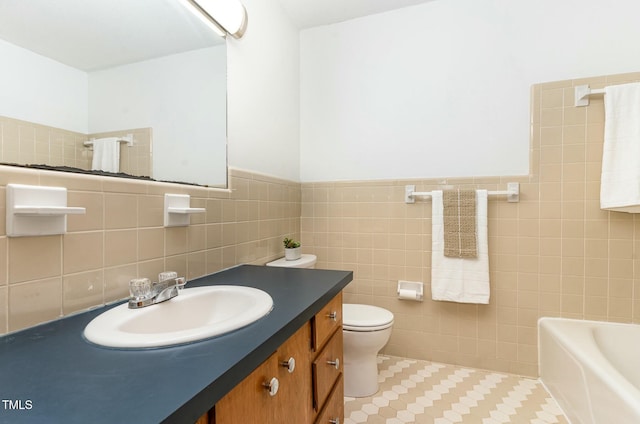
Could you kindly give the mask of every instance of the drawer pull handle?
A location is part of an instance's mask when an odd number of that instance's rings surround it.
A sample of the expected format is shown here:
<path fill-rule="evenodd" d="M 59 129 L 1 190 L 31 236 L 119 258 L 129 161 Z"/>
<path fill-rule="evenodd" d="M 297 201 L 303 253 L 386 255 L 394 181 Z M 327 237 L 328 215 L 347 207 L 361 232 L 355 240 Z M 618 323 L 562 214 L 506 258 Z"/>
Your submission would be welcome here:
<path fill-rule="evenodd" d="M 333 321 L 337 321 L 337 312 L 335 311 L 333 311 L 328 314 L 327 313 L 327 317 L 331 319 Z"/>
<path fill-rule="evenodd" d="M 278 379 L 274 377 L 268 382 L 263 383 L 263 385 L 268 391 L 270 396 L 274 397 L 277 393 L 279 388 L 279 383 Z"/>
<path fill-rule="evenodd" d="M 333 361 L 330 360 L 326 362 L 328 363 L 326 364 L 331 365 L 335 367 L 335 369 L 339 370 L 340 366 L 340 362 L 339 358 L 337 358 Z"/>
<path fill-rule="evenodd" d="M 339 418 L 335 418 L 333 419 L 329 419 L 329 423 L 332 424 L 340 424 L 340 420 Z"/>
<path fill-rule="evenodd" d="M 284 361 L 280 362 L 280 365 L 285 368 L 286 368 L 289 373 L 293 373 L 295 369 L 295 358 L 291 357 L 286 361 Z"/>

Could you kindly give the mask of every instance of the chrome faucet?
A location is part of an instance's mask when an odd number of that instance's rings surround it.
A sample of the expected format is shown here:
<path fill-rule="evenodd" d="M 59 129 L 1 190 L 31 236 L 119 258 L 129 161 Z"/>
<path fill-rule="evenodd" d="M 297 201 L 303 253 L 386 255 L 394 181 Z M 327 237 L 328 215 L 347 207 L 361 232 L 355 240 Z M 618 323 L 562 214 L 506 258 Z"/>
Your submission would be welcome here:
<path fill-rule="evenodd" d="M 127 306 L 131 309 L 141 308 L 166 301 L 179 295 L 179 289 L 183 288 L 187 280 L 183 277 L 177 277 L 177 273 L 160 273 L 159 282 L 151 283 L 147 278 L 130 280 L 130 289 L 131 295 Z"/>

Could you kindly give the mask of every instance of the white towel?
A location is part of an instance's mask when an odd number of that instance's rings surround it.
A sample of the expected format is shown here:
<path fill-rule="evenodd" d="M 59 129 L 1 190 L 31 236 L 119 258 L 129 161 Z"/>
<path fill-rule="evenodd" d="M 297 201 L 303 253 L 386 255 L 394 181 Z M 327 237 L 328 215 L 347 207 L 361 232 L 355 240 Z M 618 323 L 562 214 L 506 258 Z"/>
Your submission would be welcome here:
<path fill-rule="evenodd" d="M 600 201 L 601 209 L 633 213 L 640 213 L 640 83 L 618 85 L 605 87 L 605 128 L 602 167 Z"/>
<path fill-rule="evenodd" d="M 487 190 L 476 190 L 477 258 L 468 259 L 444 257 L 444 225 L 442 191 L 432 191 L 432 272 L 431 287 L 433 300 L 450 301 L 455 302 L 488 304 L 490 292 L 487 220 Z"/>
<path fill-rule="evenodd" d="M 115 137 L 108 137 L 110 138 L 93 139 L 93 149 L 92 170 L 97 170 L 116 173 L 120 171 L 120 143 L 119 138 Z"/>

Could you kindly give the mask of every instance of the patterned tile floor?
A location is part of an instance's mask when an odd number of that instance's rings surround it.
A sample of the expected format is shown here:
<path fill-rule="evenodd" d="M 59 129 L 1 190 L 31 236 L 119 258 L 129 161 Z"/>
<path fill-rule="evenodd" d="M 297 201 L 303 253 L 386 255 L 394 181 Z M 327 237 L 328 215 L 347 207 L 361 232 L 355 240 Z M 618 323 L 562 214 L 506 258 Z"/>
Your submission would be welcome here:
<path fill-rule="evenodd" d="M 537 380 L 507 374 L 424 361 L 386 356 L 378 356 L 380 390 L 373 397 L 361 398 L 345 397 L 345 424 L 402 424 L 406 423 L 427 424 L 502 424 L 507 423 L 550 424 L 569 424 L 555 402 Z"/>

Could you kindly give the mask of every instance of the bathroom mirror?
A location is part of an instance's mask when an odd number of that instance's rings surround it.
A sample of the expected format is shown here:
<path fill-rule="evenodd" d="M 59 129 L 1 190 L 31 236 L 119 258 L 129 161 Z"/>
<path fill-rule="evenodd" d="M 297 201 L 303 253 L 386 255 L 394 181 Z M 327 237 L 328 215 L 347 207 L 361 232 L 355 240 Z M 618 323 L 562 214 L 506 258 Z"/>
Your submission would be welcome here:
<path fill-rule="evenodd" d="M 25 166 L 43 166 L 71 172 L 92 172 L 93 147 L 86 141 L 108 137 L 133 137 L 133 146 L 120 142 L 119 176 L 148 177 L 159 180 L 226 188 L 226 42 L 176 0 L 0 0 L 0 162 Z"/>

